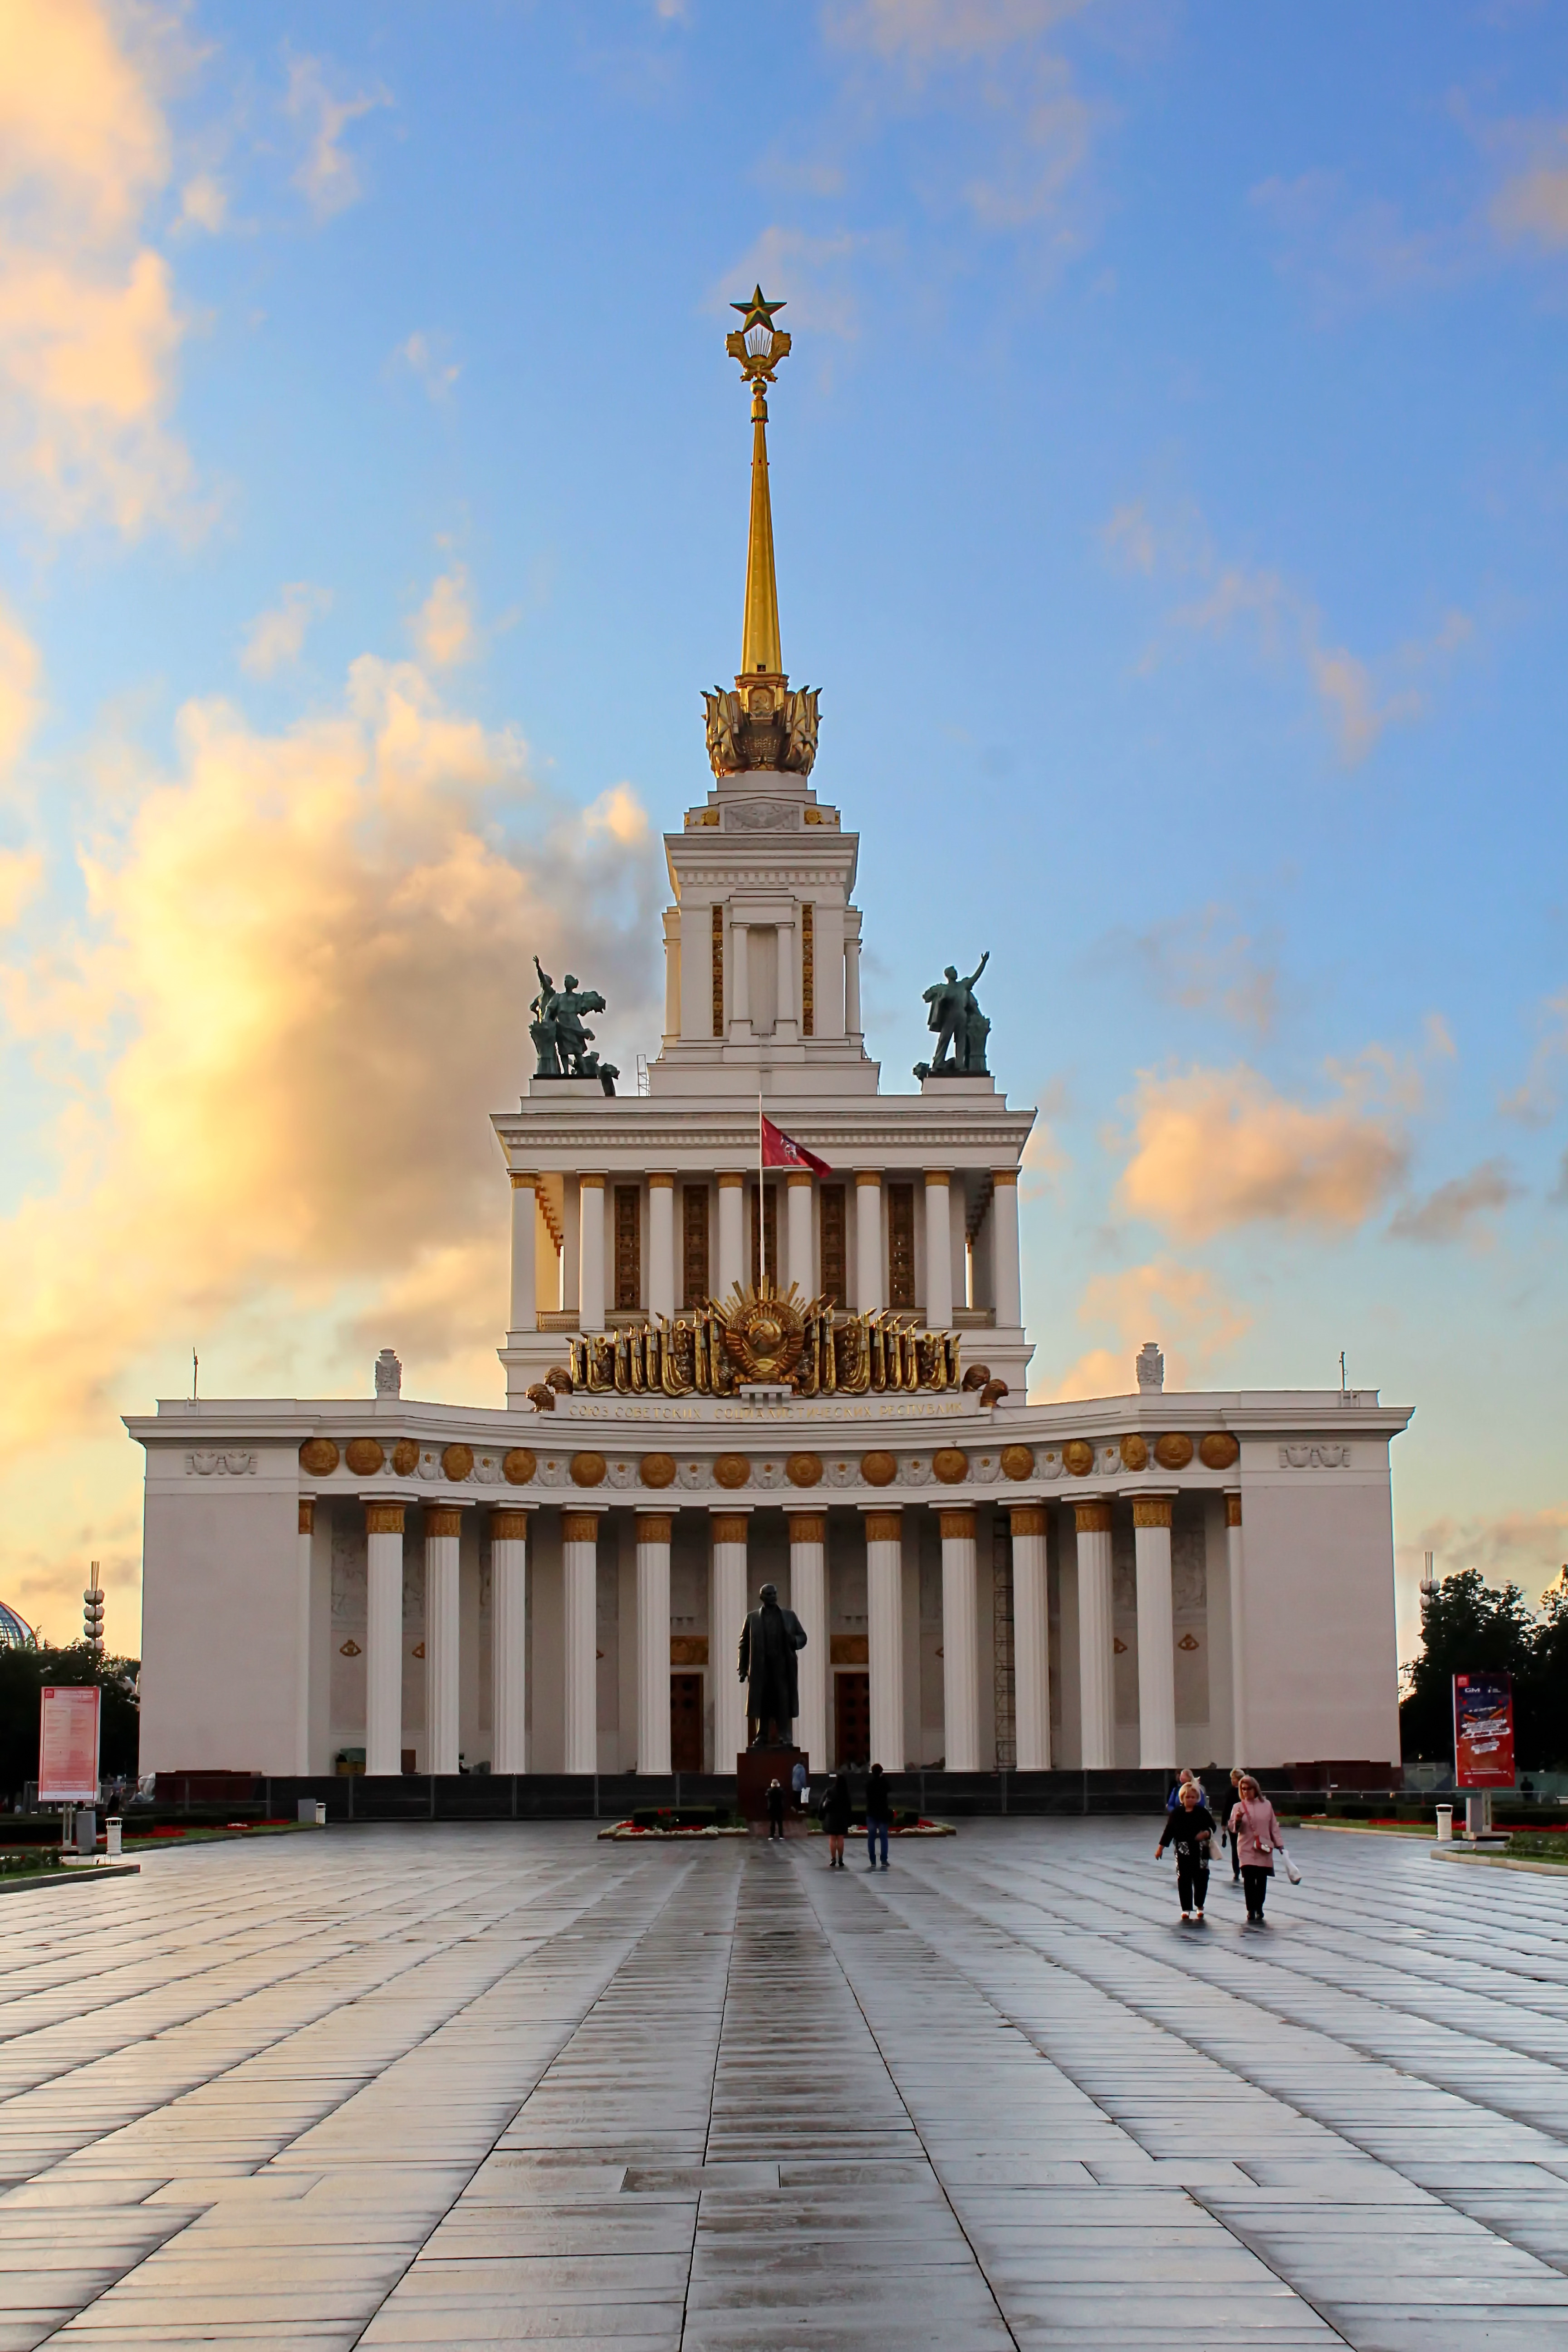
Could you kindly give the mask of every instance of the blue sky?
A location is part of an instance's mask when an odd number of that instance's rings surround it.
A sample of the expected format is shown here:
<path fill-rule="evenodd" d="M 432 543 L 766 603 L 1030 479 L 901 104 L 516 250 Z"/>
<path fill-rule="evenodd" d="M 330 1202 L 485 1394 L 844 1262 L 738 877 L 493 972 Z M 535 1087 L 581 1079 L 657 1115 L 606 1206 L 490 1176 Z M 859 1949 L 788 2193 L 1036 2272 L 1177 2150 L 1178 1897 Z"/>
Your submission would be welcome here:
<path fill-rule="evenodd" d="M 748 439 L 723 307 L 760 276 L 796 341 L 771 406 L 785 663 L 824 693 L 820 787 L 860 830 L 871 1043 L 898 1087 L 921 1050 L 921 988 L 986 947 L 994 1067 L 1042 1119 L 1026 1203 L 1026 1293 L 1041 1394 L 1123 1389 L 1146 1336 L 1189 1384 L 1333 1385 L 1339 1370 L 1418 1410 L 1394 1459 L 1405 1603 L 1425 1545 L 1541 1589 L 1568 1551 L 1562 1454 L 1568 972 L 1563 860 L 1568 26 L 1545 5 L 1200 9 L 1125 0 L 839 0 L 806 5 L 133 6 L 15 0 L 0 36 L 0 981 L 5 1130 L 0 1249 L 11 1370 L 4 1597 L 63 1630 L 90 1552 L 107 1564 L 111 1639 L 134 1642 L 139 1466 L 115 1416 L 184 1387 L 193 1342 L 216 1391 L 353 1391 L 390 1335 L 416 1392 L 495 1397 L 505 1209 L 484 1112 L 516 1091 L 533 946 L 604 978 L 619 1057 L 657 1046 L 658 832 L 705 787 L 699 694 L 737 661 Z"/>

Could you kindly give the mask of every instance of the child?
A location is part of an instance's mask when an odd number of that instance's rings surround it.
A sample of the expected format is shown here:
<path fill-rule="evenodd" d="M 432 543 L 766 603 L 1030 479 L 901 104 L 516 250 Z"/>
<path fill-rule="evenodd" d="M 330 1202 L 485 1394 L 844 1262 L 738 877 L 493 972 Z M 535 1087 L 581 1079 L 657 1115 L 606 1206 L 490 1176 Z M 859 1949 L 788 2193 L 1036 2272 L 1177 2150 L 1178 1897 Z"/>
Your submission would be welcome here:
<path fill-rule="evenodd" d="M 770 1840 L 784 1838 L 784 1790 L 779 1780 L 775 1778 L 770 1781 L 766 1794 Z"/>
<path fill-rule="evenodd" d="M 1199 1802 L 1199 1788 L 1190 1780 L 1182 1782 L 1179 1801 L 1169 1816 L 1156 1849 L 1157 1859 L 1168 1843 L 1174 1846 L 1177 1864 L 1178 1890 L 1184 1922 L 1193 1916 L 1202 1923 L 1209 1874 L 1210 1841 L 1218 1829 L 1205 1805 Z"/>

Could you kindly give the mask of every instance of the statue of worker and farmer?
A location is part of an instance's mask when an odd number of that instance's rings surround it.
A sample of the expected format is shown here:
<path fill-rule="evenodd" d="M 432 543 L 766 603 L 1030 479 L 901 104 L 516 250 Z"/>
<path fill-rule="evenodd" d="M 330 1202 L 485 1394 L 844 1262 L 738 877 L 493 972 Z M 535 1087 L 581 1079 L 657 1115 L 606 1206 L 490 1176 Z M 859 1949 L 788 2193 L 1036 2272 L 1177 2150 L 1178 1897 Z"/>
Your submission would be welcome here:
<path fill-rule="evenodd" d="M 605 999 L 596 991 L 579 989 L 576 975 L 566 973 L 564 989 L 558 991 L 552 978 L 544 972 L 536 955 L 534 961 L 541 991 L 530 1008 L 534 1017 L 529 1032 L 538 1055 L 535 1075 L 541 1077 L 597 1077 L 606 1094 L 614 1094 L 618 1067 L 603 1062 L 592 1045 L 595 1032 L 584 1024 L 583 1014 L 606 1011 Z"/>
<path fill-rule="evenodd" d="M 973 991 L 990 959 L 987 950 L 973 973 L 961 978 L 955 966 L 946 966 L 943 979 L 922 992 L 928 1009 L 928 1028 L 938 1036 L 937 1049 L 931 1062 L 915 1065 L 914 1074 L 919 1079 L 987 1076 L 985 1048 L 991 1024 L 975 1000 Z"/>
<path fill-rule="evenodd" d="M 807 1636 L 794 1611 L 780 1606 L 776 1586 L 771 1581 L 761 1586 L 758 1605 L 747 1614 L 739 1641 L 739 1679 L 747 1684 L 748 1748 L 794 1747 L 794 1719 L 799 1713 L 797 1653 L 806 1645 Z"/>

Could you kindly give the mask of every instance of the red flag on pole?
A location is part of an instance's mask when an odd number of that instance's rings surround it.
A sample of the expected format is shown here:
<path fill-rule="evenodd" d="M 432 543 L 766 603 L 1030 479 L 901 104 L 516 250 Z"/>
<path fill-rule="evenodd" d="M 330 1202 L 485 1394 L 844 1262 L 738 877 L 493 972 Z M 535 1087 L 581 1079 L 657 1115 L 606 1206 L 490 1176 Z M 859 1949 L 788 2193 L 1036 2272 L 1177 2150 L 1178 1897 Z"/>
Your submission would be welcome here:
<path fill-rule="evenodd" d="M 770 1121 L 759 1109 L 761 1146 L 760 1160 L 763 1167 L 809 1171 L 818 1175 L 832 1173 L 829 1164 L 808 1150 Z"/>

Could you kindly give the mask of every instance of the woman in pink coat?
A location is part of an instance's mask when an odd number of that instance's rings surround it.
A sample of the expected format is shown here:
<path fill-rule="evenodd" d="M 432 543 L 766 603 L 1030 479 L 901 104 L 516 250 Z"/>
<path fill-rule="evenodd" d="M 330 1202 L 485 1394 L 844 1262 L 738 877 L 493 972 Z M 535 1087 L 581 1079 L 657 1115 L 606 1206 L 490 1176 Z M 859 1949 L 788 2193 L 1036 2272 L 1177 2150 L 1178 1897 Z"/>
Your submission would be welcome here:
<path fill-rule="evenodd" d="M 1265 1925 L 1264 1908 L 1268 1881 L 1272 1874 L 1274 1852 L 1284 1849 L 1272 1803 L 1264 1796 L 1255 1777 L 1243 1773 L 1238 1783 L 1238 1801 L 1230 1815 L 1229 1831 L 1236 1836 L 1248 1924 Z"/>

